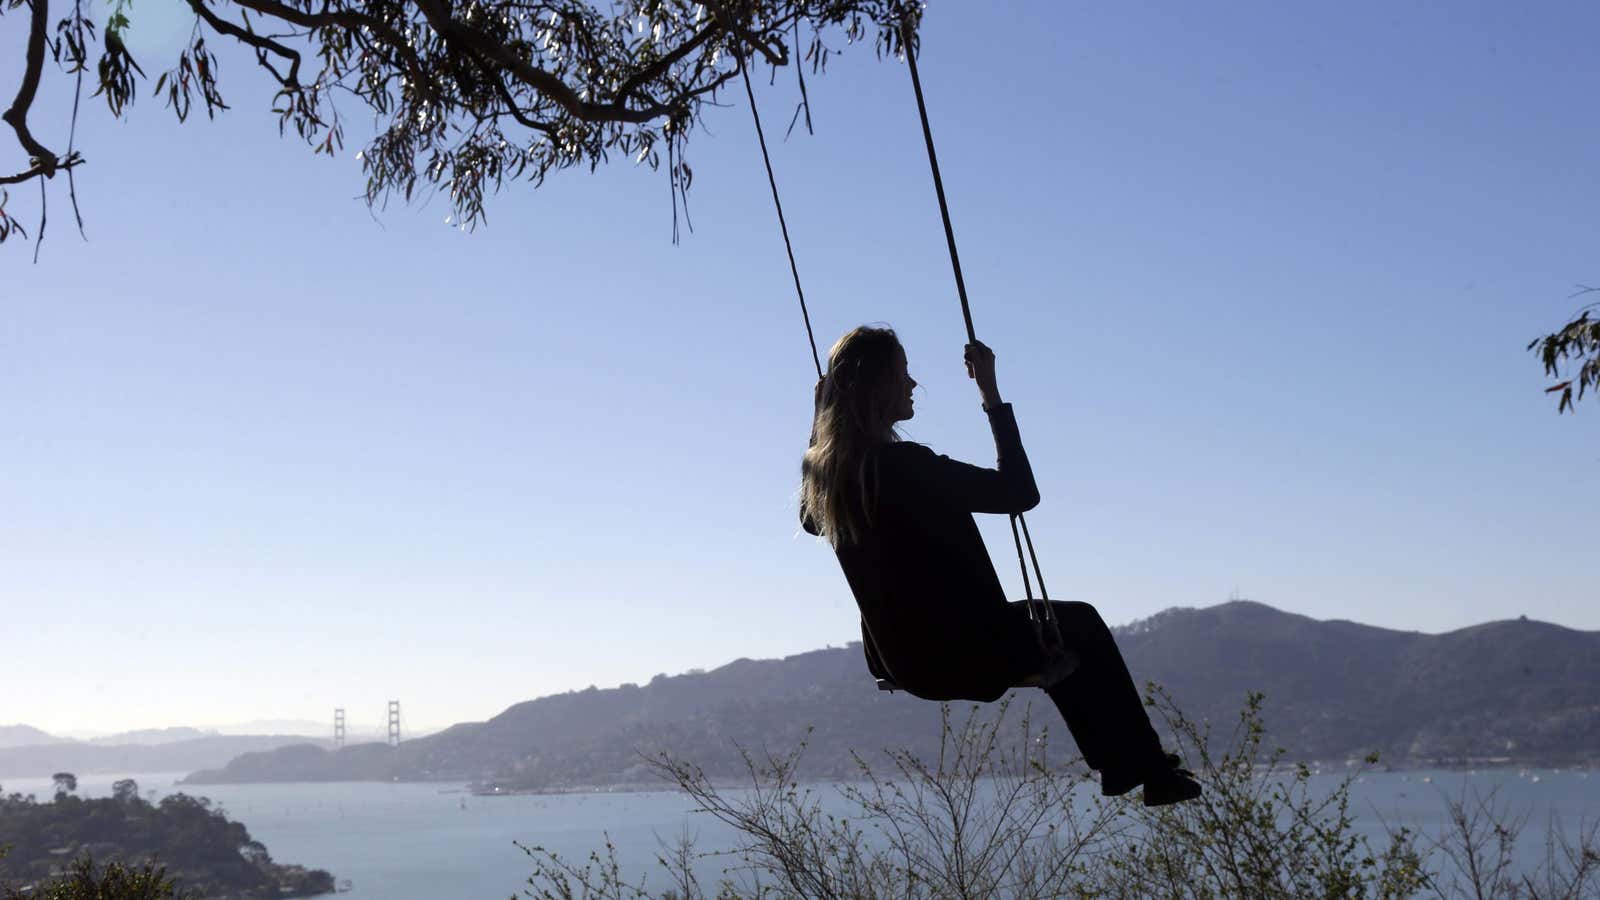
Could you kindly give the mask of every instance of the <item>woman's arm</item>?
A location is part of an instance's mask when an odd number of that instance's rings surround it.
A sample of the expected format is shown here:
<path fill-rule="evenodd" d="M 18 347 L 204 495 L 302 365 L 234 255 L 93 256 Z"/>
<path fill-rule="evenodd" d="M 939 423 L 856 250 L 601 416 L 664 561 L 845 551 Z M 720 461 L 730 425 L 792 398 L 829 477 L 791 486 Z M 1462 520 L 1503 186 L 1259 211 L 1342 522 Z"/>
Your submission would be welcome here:
<path fill-rule="evenodd" d="M 1040 497 L 1010 404 L 1002 403 L 987 410 L 996 445 L 997 461 L 995 468 L 986 468 L 955 460 L 917 444 L 894 445 L 901 458 L 894 468 L 902 489 L 920 495 L 919 499 L 970 512 L 1013 514 L 1027 511 L 1038 505 Z"/>
<path fill-rule="evenodd" d="M 980 341 L 964 347 L 964 360 L 969 376 L 975 380 L 995 439 L 998 460 L 995 468 L 989 469 L 956 461 L 919 446 L 905 454 L 906 489 L 969 512 L 1004 513 L 1023 512 L 1037 506 L 1040 497 L 1010 404 L 1003 403 L 997 384 L 994 352 Z"/>

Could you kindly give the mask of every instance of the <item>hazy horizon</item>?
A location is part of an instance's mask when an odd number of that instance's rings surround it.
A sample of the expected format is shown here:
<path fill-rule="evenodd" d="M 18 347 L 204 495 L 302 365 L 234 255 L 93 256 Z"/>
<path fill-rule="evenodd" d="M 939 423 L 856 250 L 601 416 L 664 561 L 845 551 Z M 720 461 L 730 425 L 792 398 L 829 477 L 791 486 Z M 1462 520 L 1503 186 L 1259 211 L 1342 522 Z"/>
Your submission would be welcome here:
<path fill-rule="evenodd" d="M 0 722 L 0 728 L 19 726 L 34 727 L 52 737 L 86 742 L 124 735 L 175 729 L 190 729 L 210 735 L 229 736 L 269 735 L 276 734 L 298 736 L 331 738 L 333 729 L 331 712 L 326 723 L 308 719 L 267 719 L 221 724 L 174 723 L 113 730 L 71 729 L 58 731 L 28 722 Z M 347 721 L 347 733 L 351 739 L 385 741 L 387 732 L 386 712 L 381 709 L 371 725 L 364 726 L 357 720 Z M 418 726 L 403 733 L 403 739 L 422 736 L 445 729 L 448 725 Z"/>
<path fill-rule="evenodd" d="M 25 725 L 38 728 L 56 737 L 90 740 L 127 732 L 186 727 L 232 735 L 277 733 L 315 737 L 332 737 L 333 719 L 331 707 L 323 724 L 310 717 L 261 717 L 219 725 L 187 722 L 158 725 L 143 725 L 109 731 L 57 730 L 31 722 L 0 722 L 0 728 L 9 725 Z M 384 741 L 387 733 L 386 705 L 380 704 L 375 710 L 370 724 L 365 724 L 356 708 L 346 707 L 346 728 L 352 742 L 371 740 Z M 507 708 L 503 706 L 485 714 L 436 719 L 428 724 L 412 725 L 403 719 L 403 739 L 426 736 L 459 724 L 487 720 Z M 680 675 L 695 669 L 714 669 L 740 658 L 736 656 L 719 662 L 665 674 Z M 531 695 L 511 701 L 508 705 L 583 688 L 570 688 L 545 694 Z M 263 723 L 278 723 L 298 729 L 277 731 L 254 727 Z M 1457 629 L 1408 629 L 1427 634 L 1443 634 Z M 1463 627 L 1517 619 L 1517 614 L 1488 620 Z M 621 681 L 611 684 L 595 684 L 599 689 L 612 689 L 629 682 Z M 1114 628 L 1131 622 L 1110 622 Z M 1554 625 L 1571 628 L 1563 622 L 1547 622 Z M 810 649 L 819 650 L 839 646 L 835 644 Z M 402 713 L 407 710 L 402 700 Z M 1573 629 L 1595 631 L 1600 629 Z"/>

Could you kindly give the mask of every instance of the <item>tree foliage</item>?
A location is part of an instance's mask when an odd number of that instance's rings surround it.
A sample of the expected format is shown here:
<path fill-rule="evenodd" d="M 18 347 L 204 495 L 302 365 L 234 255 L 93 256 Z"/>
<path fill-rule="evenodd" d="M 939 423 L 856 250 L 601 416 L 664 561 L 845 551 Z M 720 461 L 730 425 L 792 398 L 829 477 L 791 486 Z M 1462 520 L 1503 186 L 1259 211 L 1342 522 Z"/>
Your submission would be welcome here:
<path fill-rule="evenodd" d="M 379 130 L 359 152 L 369 204 L 427 186 L 447 193 L 463 228 L 484 221 L 484 195 L 519 179 L 537 186 L 553 171 L 586 164 L 592 169 L 615 154 L 668 172 L 675 212 L 694 175 L 683 154 L 689 136 L 748 58 L 796 68 L 801 105 L 805 96 L 804 70 L 819 74 L 842 45 L 872 41 L 878 53 L 899 53 L 921 17 L 917 0 L 282 0 L 183 0 L 195 16 L 191 37 L 170 68 L 156 72 L 152 91 L 182 122 L 199 106 L 209 117 L 229 107 L 222 92 L 218 46 L 247 51 L 278 86 L 271 105 L 283 134 L 291 131 L 318 153 L 334 154 L 344 146 L 346 116 L 352 106 L 371 112 Z M 77 0 L 53 23 L 49 0 L 0 0 L 0 12 L 27 7 L 28 34 L 24 72 L 15 98 L 3 115 L 28 161 L 21 171 L 0 177 L 0 186 L 53 177 L 86 163 L 69 133 L 64 146 L 33 133 L 28 117 L 49 56 L 81 93 L 85 74 L 111 114 L 120 118 L 135 102 L 147 72 L 128 50 L 124 37 L 134 25 L 131 0 L 109 0 L 103 27 L 97 27 L 85 0 Z M 6 210 L 6 195 L 0 192 L 0 240 L 28 233 Z"/>
<path fill-rule="evenodd" d="M 9 851 L 0 861 L 0 900 L 32 886 L 33 897 L 133 900 L 171 896 L 170 885 L 208 896 L 258 897 L 307 896 L 333 890 L 334 880 L 328 872 L 274 863 L 264 846 L 253 839 L 243 824 L 229 819 L 206 799 L 181 794 L 169 795 L 155 805 L 140 798 L 133 780 L 117 781 L 113 797 L 85 799 L 60 792 L 50 804 L 15 793 L 0 797 L 0 845 Z"/>
<path fill-rule="evenodd" d="M 1600 302 L 1583 307 L 1565 326 L 1553 333 L 1531 341 L 1527 348 L 1539 356 L 1547 375 L 1553 378 L 1562 378 L 1563 367 L 1577 370 L 1571 376 L 1547 388 L 1545 393 L 1559 393 L 1558 413 L 1574 409 L 1575 395 L 1580 400 L 1591 389 L 1600 390 L 1600 319 L 1593 316 L 1600 308 Z M 1600 288 L 1583 287 L 1579 295 L 1596 293 Z"/>

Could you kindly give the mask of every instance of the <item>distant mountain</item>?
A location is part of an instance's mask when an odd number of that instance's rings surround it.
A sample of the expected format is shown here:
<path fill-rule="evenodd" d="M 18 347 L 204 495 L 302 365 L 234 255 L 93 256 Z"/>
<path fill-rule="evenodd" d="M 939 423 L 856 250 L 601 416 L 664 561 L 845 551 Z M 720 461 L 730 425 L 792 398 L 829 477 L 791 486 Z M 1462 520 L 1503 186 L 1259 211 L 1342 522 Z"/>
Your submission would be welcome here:
<path fill-rule="evenodd" d="M 160 744 L 132 744 L 106 745 L 72 742 L 0 748 L 0 777 L 40 777 L 63 771 L 80 775 L 192 771 L 196 769 L 220 766 L 241 754 L 272 750 L 292 744 L 304 744 L 309 740 L 302 736 L 233 736 L 211 735 Z"/>
<path fill-rule="evenodd" d="M 298 735 L 321 738 L 332 734 L 332 722 L 331 717 L 328 721 L 322 722 L 297 719 L 260 719 L 220 726 L 214 729 L 217 733 L 228 734 L 261 734 Z"/>
<path fill-rule="evenodd" d="M 53 736 L 39 729 L 23 724 L 0 725 L 0 748 L 61 743 L 67 740 Z"/>
<path fill-rule="evenodd" d="M 155 746 L 217 735 L 216 731 L 205 731 L 188 727 L 168 727 L 164 728 L 135 730 L 88 739 L 88 743 L 101 746 L 134 745 Z"/>
<path fill-rule="evenodd" d="M 1395 631 L 1343 621 L 1319 621 L 1241 600 L 1206 609 L 1174 609 L 1118 630 L 1118 638 L 1136 679 L 1164 684 L 1189 717 L 1230 727 L 1250 690 L 1265 692 L 1268 736 L 1297 759 L 1339 761 L 1377 751 L 1388 765 L 1600 764 L 1600 634 L 1522 620 L 1490 623 L 1440 635 Z M 713 776 L 740 774 L 736 745 L 785 749 L 807 740 L 806 775 L 843 777 L 856 771 L 849 751 L 897 747 L 930 751 L 939 732 L 939 705 L 876 690 L 855 644 L 773 660 L 741 659 L 712 671 L 656 678 L 647 685 L 566 693 L 517 704 L 487 722 L 466 724 L 392 748 L 378 743 L 337 750 L 304 745 L 242 756 L 220 769 L 190 775 L 193 783 L 318 780 L 453 780 L 536 790 L 648 781 L 640 753 L 662 748 L 694 760 Z M 1039 691 L 1019 693 L 1062 744 L 1068 741 L 1054 710 Z"/>
<path fill-rule="evenodd" d="M 1255 603 L 1237 602 L 1202 610 L 1170 610 L 1160 621 L 1141 623 L 1119 637 L 1138 675 L 1168 685 L 1188 713 L 1223 722 L 1233 717 L 1245 690 L 1264 690 L 1272 737 L 1298 755 L 1331 760 L 1376 749 L 1388 763 L 1427 766 L 1441 763 L 1600 764 L 1600 632 L 1584 632 L 1526 619 L 1492 622 L 1438 635 L 1388 630 L 1342 620 L 1318 621 Z"/>

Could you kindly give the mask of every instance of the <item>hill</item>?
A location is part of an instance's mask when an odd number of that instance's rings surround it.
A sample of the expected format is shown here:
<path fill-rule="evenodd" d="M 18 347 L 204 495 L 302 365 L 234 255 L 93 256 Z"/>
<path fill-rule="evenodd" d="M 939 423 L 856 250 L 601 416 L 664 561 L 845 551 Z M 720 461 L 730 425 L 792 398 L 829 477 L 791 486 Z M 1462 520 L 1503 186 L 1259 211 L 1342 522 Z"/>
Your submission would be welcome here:
<path fill-rule="evenodd" d="M 0 725 L 0 749 L 21 746 L 43 745 L 66 742 L 66 739 L 55 737 L 39 729 L 23 724 Z"/>
<path fill-rule="evenodd" d="M 219 732 L 202 730 L 189 727 L 167 727 L 161 728 L 140 729 L 86 739 L 87 743 L 104 746 L 131 745 L 157 746 L 214 736 Z"/>
<path fill-rule="evenodd" d="M 1318 621 L 1255 603 L 1237 602 L 1202 610 L 1171 610 L 1158 622 L 1137 624 L 1118 636 L 1138 676 L 1168 685 L 1188 714 L 1228 722 L 1245 691 L 1255 689 L 1267 693 L 1267 720 L 1275 739 L 1300 757 L 1334 760 L 1376 749 L 1392 765 L 1490 764 L 1600 764 L 1600 632 L 1583 632 L 1527 619 L 1492 622 L 1438 635 L 1395 631 L 1340 620 Z"/>
<path fill-rule="evenodd" d="M 173 772 L 220 766 L 243 753 L 272 750 L 286 745 L 312 743 L 307 737 L 292 735 L 266 735 L 244 736 L 211 735 L 162 743 L 135 743 L 104 745 L 71 741 L 0 748 L 0 777 L 43 777 L 63 770 L 81 774 L 123 774 L 131 772 Z"/>
<path fill-rule="evenodd" d="M 1340 761 L 1376 750 L 1389 765 L 1600 764 L 1600 634 L 1529 621 L 1494 622 L 1440 635 L 1395 631 L 1344 621 L 1319 621 L 1239 600 L 1207 609 L 1175 609 L 1119 630 L 1118 638 L 1136 678 L 1163 684 L 1190 717 L 1230 726 L 1249 691 L 1264 691 L 1269 735 L 1296 759 Z M 656 678 L 647 685 L 571 692 L 516 704 L 487 722 L 464 724 L 394 747 L 364 744 L 334 751 L 307 745 L 241 756 L 222 768 L 193 774 L 189 783 L 318 780 L 462 780 L 509 789 L 553 789 L 649 781 L 640 753 L 662 748 L 693 759 L 713 776 L 739 774 L 736 746 L 790 748 L 807 739 L 806 775 L 838 778 L 855 772 L 850 749 L 870 752 L 890 746 L 929 750 L 939 731 L 939 705 L 878 691 L 865 671 L 859 644 L 772 660 L 741 659 L 711 671 Z M 1018 696 L 1064 743 L 1065 732 L 1043 694 L 1030 690 Z"/>
<path fill-rule="evenodd" d="M 329 872 L 273 862 L 265 846 L 253 839 L 243 824 L 230 820 L 206 800 L 176 793 L 153 805 L 139 798 L 137 783 L 126 780 L 118 783 L 116 797 L 84 800 L 63 790 L 48 804 L 14 794 L 0 798 L 0 846 L 8 849 L 0 861 L 0 887 L 14 887 L 27 896 L 33 894 L 32 886 L 60 875 L 74 860 L 88 858 L 99 864 L 116 861 L 137 865 L 156 858 L 176 880 L 180 896 L 251 898 L 302 897 L 332 892 L 336 884 Z"/>

